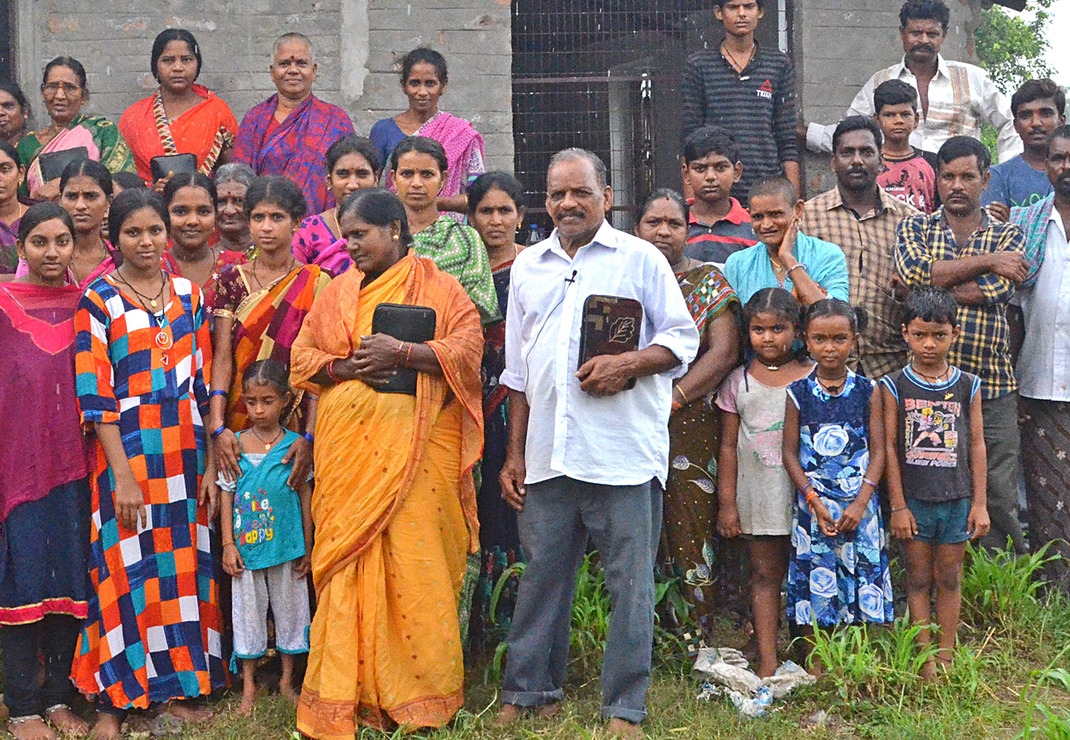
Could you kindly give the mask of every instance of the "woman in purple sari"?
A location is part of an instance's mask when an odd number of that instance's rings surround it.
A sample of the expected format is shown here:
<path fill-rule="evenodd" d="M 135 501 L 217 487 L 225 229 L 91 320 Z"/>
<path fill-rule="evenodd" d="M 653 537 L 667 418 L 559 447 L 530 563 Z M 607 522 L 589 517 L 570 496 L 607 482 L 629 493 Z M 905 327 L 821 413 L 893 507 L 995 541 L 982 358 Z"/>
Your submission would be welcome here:
<path fill-rule="evenodd" d="M 370 131 L 370 139 L 379 148 L 383 162 L 389 161 L 392 151 L 401 140 L 412 135 L 428 137 L 437 141 L 445 148 L 448 162 L 448 177 L 437 199 L 438 210 L 464 214 L 468 205 L 467 191 L 470 184 L 485 171 L 483 138 L 468 121 L 439 110 L 437 102 L 446 89 L 448 81 L 446 61 L 442 55 L 431 49 L 421 47 L 410 51 L 402 61 L 401 86 L 409 101 L 408 109 L 396 116 L 379 120 Z M 397 190 L 388 171 L 386 185 L 392 190 Z"/>
<path fill-rule="evenodd" d="M 318 73 L 310 40 L 302 34 L 286 33 L 274 43 L 271 75 L 278 92 L 249 111 L 240 124 L 234 146 L 233 159 L 250 165 L 258 176 L 277 175 L 286 177 L 296 183 L 304 195 L 309 215 L 321 213 L 335 204 L 327 189 L 325 177 L 325 153 L 331 144 L 341 138 L 355 133 L 350 117 L 343 109 L 316 98 L 312 93 L 312 86 Z"/>

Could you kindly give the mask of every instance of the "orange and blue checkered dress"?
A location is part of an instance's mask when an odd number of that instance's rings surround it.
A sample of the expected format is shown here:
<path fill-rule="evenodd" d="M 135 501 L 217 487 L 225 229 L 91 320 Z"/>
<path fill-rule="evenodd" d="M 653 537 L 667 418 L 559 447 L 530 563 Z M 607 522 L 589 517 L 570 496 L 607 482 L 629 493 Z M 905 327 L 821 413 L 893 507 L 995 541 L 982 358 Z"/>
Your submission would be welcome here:
<path fill-rule="evenodd" d="M 143 492 L 149 521 L 136 531 L 121 526 L 116 518 L 114 477 L 98 440 L 92 471 L 91 577 L 95 592 L 73 662 L 72 678 L 80 690 L 120 709 L 146 707 L 152 703 L 207 694 L 225 683 L 218 590 L 206 508 L 196 504 L 207 451 L 203 422 L 209 404 L 205 380 L 210 360 L 209 328 L 199 289 L 186 279 L 169 276 L 171 297 L 161 315 L 155 319 L 118 288 L 113 275 L 96 280 L 83 295 L 75 318 L 77 391 L 84 423 L 117 424 L 132 471 Z"/>

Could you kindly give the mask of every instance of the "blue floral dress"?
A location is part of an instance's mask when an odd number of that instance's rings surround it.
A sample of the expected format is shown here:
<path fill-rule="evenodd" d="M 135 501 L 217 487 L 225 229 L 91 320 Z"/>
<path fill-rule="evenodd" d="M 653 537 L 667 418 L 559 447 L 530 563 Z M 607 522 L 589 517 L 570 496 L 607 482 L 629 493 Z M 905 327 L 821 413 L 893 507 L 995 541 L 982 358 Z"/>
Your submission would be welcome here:
<path fill-rule="evenodd" d="M 856 531 L 831 538 L 824 535 L 809 510 L 803 492 L 797 492 L 791 539 L 793 550 L 789 566 L 787 619 L 799 625 L 811 625 L 814 620 L 821 626 L 867 622 L 892 622 L 893 603 L 885 540 L 877 495 L 872 495 Z M 816 372 L 789 385 L 789 397 L 799 410 L 800 423 L 799 462 L 834 519 L 838 519 L 859 493 L 869 461 L 869 402 L 877 384 L 849 371 L 842 393 L 831 397 L 816 380 Z"/>

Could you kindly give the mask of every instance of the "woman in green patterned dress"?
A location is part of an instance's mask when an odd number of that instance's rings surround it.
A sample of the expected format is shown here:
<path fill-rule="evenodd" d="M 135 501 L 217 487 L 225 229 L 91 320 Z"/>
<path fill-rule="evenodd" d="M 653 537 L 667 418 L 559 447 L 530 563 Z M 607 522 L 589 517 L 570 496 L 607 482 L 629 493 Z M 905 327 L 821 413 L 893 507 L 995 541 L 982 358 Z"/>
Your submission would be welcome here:
<path fill-rule="evenodd" d="M 448 161 L 441 143 L 427 137 L 409 135 L 392 150 L 390 169 L 399 197 L 404 204 L 413 238 L 413 249 L 417 255 L 432 259 L 438 267 L 457 278 L 479 311 L 484 327 L 502 320 L 487 252 L 477 232 L 449 216 L 440 214 L 435 201 L 446 180 Z"/>
<path fill-rule="evenodd" d="M 41 157 L 83 147 L 88 158 L 102 163 L 111 173 L 135 171 L 132 153 L 116 126 L 104 117 L 83 115 L 80 110 L 89 98 L 86 73 L 81 63 L 70 57 L 61 56 L 51 60 L 45 67 L 41 89 L 43 100 L 50 119 L 49 125 L 39 131 L 26 134 L 18 143 L 17 150 L 26 169 L 26 177 L 19 194 L 38 200 L 57 200 L 59 196 L 59 172 L 48 178 L 51 173 L 42 171 Z"/>

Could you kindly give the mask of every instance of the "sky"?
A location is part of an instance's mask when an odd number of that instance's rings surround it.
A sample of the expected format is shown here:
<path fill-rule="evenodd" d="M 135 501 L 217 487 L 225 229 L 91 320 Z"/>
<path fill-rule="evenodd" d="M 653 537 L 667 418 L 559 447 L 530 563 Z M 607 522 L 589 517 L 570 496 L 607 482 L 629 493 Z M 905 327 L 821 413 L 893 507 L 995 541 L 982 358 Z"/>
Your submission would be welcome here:
<path fill-rule="evenodd" d="M 1047 54 L 1047 62 L 1054 72 L 1053 78 L 1056 82 L 1065 87 L 1070 87 L 1070 51 L 1064 39 L 1070 38 L 1070 0 L 1056 0 L 1048 10 L 1051 17 L 1047 31 L 1047 38 L 1050 44 Z M 1014 10 L 1008 12 L 1014 15 Z M 1028 8 L 1025 13 L 1029 13 Z"/>
<path fill-rule="evenodd" d="M 1049 65 L 1055 70 L 1055 81 L 1064 86 L 1070 86 L 1070 49 L 1065 41 L 1070 37 L 1070 0 L 1056 0 L 1049 11 L 1052 16 L 1047 33 L 1047 37 L 1052 46 L 1048 51 L 1047 57 Z"/>

